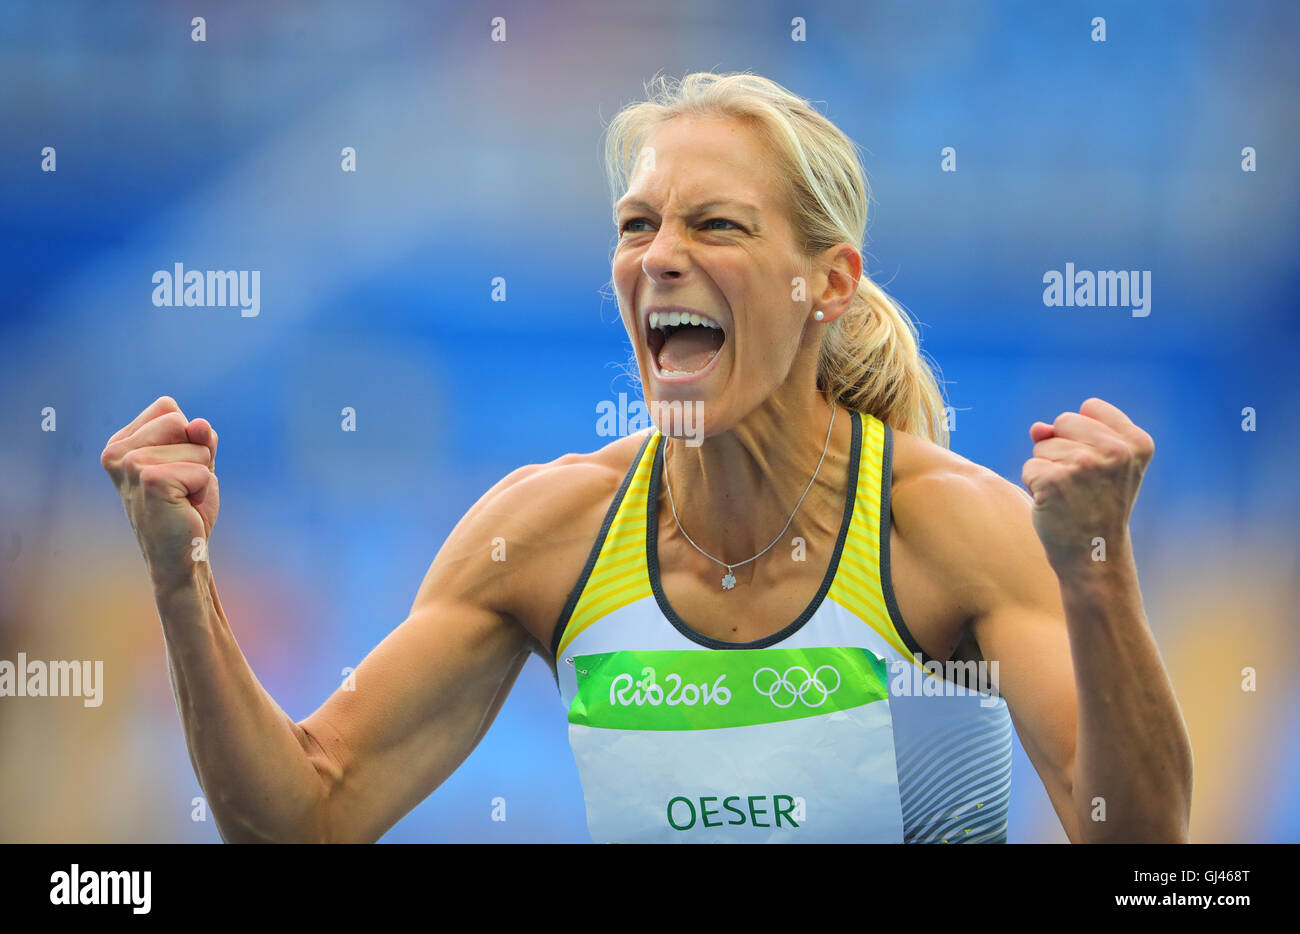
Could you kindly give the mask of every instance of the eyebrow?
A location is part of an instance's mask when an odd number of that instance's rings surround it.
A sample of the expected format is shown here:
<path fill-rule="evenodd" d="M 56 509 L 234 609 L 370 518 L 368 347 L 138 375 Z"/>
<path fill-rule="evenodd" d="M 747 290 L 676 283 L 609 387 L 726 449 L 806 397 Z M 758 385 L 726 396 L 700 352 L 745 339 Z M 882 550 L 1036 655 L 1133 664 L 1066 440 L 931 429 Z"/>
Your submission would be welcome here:
<path fill-rule="evenodd" d="M 726 206 L 739 208 L 747 211 L 754 215 L 759 214 L 759 209 L 752 204 L 732 199 L 713 199 L 693 206 L 687 213 L 687 217 L 694 217 L 714 209 Z M 614 211 L 615 217 L 627 208 L 641 208 L 656 213 L 654 208 L 647 202 L 639 198 L 628 198 L 624 197 L 615 206 Z"/>

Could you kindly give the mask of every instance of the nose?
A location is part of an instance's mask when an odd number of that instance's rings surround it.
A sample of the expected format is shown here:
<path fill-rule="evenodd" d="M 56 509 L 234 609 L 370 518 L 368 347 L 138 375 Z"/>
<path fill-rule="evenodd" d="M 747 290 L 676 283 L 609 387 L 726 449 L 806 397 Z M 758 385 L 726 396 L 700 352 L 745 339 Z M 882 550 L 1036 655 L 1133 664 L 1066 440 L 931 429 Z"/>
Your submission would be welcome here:
<path fill-rule="evenodd" d="M 642 265 L 643 270 L 650 279 L 655 281 L 680 279 L 688 265 L 684 239 L 673 224 L 663 223 L 643 255 Z"/>

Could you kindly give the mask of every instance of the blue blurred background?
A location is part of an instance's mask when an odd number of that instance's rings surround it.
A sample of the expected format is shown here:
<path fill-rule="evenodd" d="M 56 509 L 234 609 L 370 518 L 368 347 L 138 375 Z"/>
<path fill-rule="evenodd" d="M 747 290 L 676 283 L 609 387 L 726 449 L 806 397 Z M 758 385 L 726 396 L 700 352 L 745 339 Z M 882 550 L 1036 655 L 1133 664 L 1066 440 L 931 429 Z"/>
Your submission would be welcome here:
<path fill-rule="evenodd" d="M 456 520 L 494 482 L 515 467 L 599 447 L 597 405 L 639 391 L 623 370 L 631 351 L 606 284 L 614 233 L 599 154 L 602 125 L 656 72 L 755 70 L 812 99 L 864 149 L 874 197 L 867 269 L 915 316 L 957 414 L 952 449 L 1018 483 L 1030 427 L 1097 395 L 1119 405 L 1158 442 L 1132 523 L 1146 606 L 1193 737 L 1197 766 L 1192 838 L 1201 842 L 1300 840 L 1300 686 L 1293 678 L 1300 584 L 1296 287 L 1299 5 L 1276 3 L 684 2 L 140 4 L 8 1 L 0 19 L 0 658 L 104 659 L 105 703 L 91 710 L 74 698 L 0 698 L 0 841 L 217 841 L 215 824 L 192 818 L 199 789 L 185 749 L 144 564 L 98 455 L 110 435 L 163 393 L 219 429 L 222 506 L 211 557 L 225 608 L 256 675 L 293 718 L 305 718 L 406 614 L 429 563 Z M 545 664 L 531 659 L 488 736 L 453 777 L 384 837 L 388 841 L 588 841 L 582 797 L 559 698 Z M 153 306 L 151 275 L 179 261 L 193 269 L 260 269 L 261 311 Z M 1044 307 L 1042 274 L 1070 262 L 1078 269 L 1150 269 L 1152 310 Z M 1029 761 L 1017 747 L 1010 840 L 1065 840 Z M 356 408 L 358 432 L 339 431 L 343 406 Z M 507 41 L 491 42 L 492 16 L 506 18 Z M 357 172 L 340 171 L 342 147 L 355 147 Z M 206 16 L 206 42 L 192 42 L 192 16 Z M 940 172 L 941 149 L 952 146 L 958 171 Z M 791 41 L 792 18 L 806 19 L 807 41 Z M 57 171 L 40 171 L 44 147 L 55 147 Z M 1093 16 L 1106 17 L 1106 42 L 1093 42 Z M 45 406 L 57 411 L 57 431 L 40 430 Z M 491 301 L 493 278 L 506 280 L 507 301 Z M 1245 667 L 1257 670 L 1258 690 L 1241 690 Z M 1257 171 L 1241 169 L 1246 146 L 1256 149 Z M 507 801 L 506 821 L 490 819 L 496 797 Z M 1242 430 L 1244 408 L 1256 410 L 1256 431 Z"/>

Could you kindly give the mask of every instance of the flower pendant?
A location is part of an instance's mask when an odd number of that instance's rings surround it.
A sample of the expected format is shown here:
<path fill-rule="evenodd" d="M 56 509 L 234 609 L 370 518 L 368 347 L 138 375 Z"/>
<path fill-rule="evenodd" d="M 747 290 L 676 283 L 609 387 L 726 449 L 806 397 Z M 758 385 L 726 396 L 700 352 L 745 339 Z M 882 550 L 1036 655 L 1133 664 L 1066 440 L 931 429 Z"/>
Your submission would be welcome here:
<path fill-rule="evenodd" d="M 727 572 L 721 580 L 723 590 L 729 590 L 734 588 L 736 580 L 729 567 Z"/>

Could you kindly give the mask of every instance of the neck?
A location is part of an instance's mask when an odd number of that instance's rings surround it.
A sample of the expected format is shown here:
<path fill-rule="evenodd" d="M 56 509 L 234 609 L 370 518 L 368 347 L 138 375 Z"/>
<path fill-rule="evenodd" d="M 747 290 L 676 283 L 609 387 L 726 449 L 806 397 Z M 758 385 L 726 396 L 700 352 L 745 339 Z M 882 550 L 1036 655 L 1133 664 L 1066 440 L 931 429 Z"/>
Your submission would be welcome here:
<path fill-rule="evenodd" d="M 672 498 L 681 525 L 699 547 L 724 564 L 742 562 L 766 548 L 790 521 L 783 536 L 762 558 L 733 568 L 738 582 L 747 582 L 773 554 L 781 553 L 788 562 L 795 536 L 804 537 L 808 556 L 828 554 L 841 524 L 852 432 L 852 414 L 842 408 L 836 411 L 829 445 L 826 440 L 833 408 L 815 387 L 801 392 L 774 395 L 729 430 L 708 438 L 694 448 L 675 440 L 667 444 L 664 467 L 672 484 Z M 672 518 L 666 493 L 661 489 L 661 508 L 669 513 L 661 540 L 681 539 L 675 554 L 690 550 L 689 566 L 704 572 L 721 574 L 725 569 L 696 552 L 684 538 Z M 791 521 L 791 515 L 806 489 L 807 494 Z"/>

